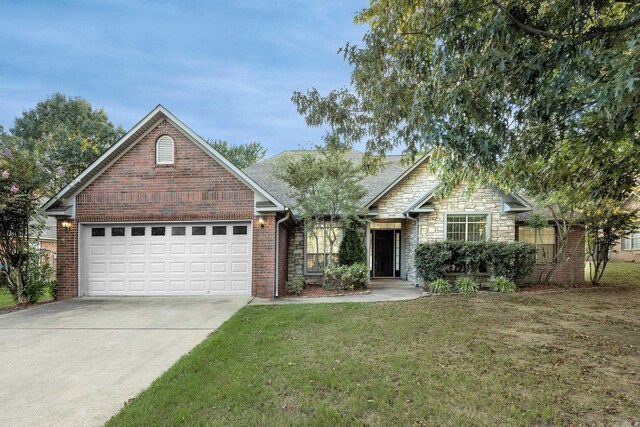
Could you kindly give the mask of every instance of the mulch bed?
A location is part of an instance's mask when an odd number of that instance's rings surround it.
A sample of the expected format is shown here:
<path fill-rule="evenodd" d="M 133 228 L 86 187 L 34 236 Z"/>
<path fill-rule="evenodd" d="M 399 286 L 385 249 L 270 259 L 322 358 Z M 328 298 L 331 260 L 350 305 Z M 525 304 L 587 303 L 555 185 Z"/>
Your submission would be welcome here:
<path fill-rule="evenodd" d="M 312 298 L 316 297 L 337 296 L 360 294 L 367 294 L 371 292 L 370 290 L 324 290 L 321 286 L 313 285 L 306 285 L 301 294 L 297 295 L 293 295 L 285 293 L 282 297 L 287 298 Z"/>

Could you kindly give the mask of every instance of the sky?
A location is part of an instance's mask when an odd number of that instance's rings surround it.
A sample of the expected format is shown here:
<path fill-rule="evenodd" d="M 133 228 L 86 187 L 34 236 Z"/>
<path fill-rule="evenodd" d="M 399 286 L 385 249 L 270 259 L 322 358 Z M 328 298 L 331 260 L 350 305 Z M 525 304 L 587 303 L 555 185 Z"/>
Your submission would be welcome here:
<path fill-rule="evenodd" d="M 104 109 L 113 123 L 129 129 L 158 104 L 162 104 L 202 137 L 240 143 L 259 141 L 273 155 L 287 149 L 308 148 L 320 142 L 324 129 L 308 128 L 290 100 L 294 91 L 305 91 L 313 87 L 323 92 L 349 86 L 350 68 L 336 51 L 348 42 L 359 43 L 367 28 L 353 24 L 354 14 L 368 4 L 362 0 L 283 0 L 137 1 L 133 0 L 23 1 L 0 1 L 0 125 L 11 129 L 15 117 L 55 92 L 85 98 L 95 107 Z"/>

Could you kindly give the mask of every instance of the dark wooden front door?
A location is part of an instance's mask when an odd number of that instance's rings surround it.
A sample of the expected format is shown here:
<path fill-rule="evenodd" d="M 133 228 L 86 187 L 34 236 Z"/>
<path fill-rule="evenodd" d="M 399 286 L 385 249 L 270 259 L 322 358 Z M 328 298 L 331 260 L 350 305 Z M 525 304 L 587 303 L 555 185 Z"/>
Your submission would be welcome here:
<path fill-rule="evenodd" d="M 394 230 L 374 230 L 374 267 L 373 272 L 375 277 L 394 277 Z"/>

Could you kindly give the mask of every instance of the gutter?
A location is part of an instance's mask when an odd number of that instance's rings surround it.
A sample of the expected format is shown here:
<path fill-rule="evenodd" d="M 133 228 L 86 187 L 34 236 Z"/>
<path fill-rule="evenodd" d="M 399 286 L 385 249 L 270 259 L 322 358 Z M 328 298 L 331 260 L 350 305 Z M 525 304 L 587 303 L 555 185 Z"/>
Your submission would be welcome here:
<path fill-rule="evenodd" d="M 275 256 L 275 279 L 274 294 L 274 298 L 279 298 L 279 291 L 278 287 L 279 281 L 279 230 L 280 224 L 284 222 L 290 218 L 290 212 L 287 208 L 287 212 L 286 216 L 276 222 L 275 239 L 275 247 L 276 251 Z"/>

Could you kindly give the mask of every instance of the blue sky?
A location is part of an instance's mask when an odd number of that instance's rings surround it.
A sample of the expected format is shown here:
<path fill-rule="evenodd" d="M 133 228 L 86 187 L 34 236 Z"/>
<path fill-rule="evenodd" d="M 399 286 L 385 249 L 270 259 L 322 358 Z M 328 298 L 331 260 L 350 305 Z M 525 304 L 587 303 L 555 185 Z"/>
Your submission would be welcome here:
<path fill-rule="evenodd" d="M 224 139 L 234 143 L 260 141 L 272 155 L 286 149 L 308 147 L 320 141 L 323 130 L 308 128 L 290 100 L 293 91 L 315 87 L 324 92 L 349 85 L 350 68 L 336 51 L 347 42 L 360 42 L 366 29 L 353 24 L 353 15 L 367 5 L 366 1 L 323 0 L 319 1 L 292 0 L 190 1 L 171 2 L 122 0 L 107 1 L 0 1 L 2 16 L 0 31 L 0 125 L 10 129 L 16 116 L 56 91 L 85 98 L 95 107 L 103 107 L 113 122 L 128 129 L 160 102 L 204 138 Z"/>

